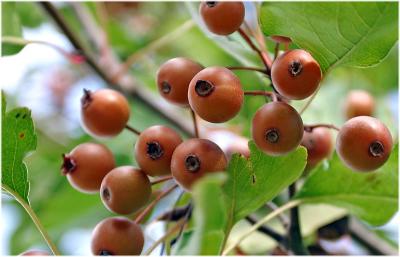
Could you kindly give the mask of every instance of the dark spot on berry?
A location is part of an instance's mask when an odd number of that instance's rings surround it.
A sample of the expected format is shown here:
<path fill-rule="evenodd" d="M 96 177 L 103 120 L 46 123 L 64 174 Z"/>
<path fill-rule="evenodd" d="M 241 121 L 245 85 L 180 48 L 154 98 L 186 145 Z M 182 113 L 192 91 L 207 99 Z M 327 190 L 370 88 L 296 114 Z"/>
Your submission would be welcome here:
<path fill-rule="evenodd" d="M 100 250 L 99 253 L 99 255 L 103 256 L 112 255 L 113 255 L 110 251 L 106 250 Z"/>
<path fill-rule="evenodd" d="M 217 2 L 215 1 L 206 1 L 206 5 L 211 8 L 216 6 L 217 4 Z"/>
<path fill-rule="evenodd" d="M 303 67 L 300 61 L 296 60 L 292 62 L 289 66 L 289 73 L 294 77 L 298 76 L 302 71 Z"/>
<path fill-rule="evenodd" d="M 374 157 L 381 157 L 384 153 L 384 147 L 382 143 L 378 141 L 375 141 L 371 143 L 369 147 L 369 153 Z"/>
<path fill-rule="evenodd" d="M 215 87 L 214 86 L 211 82 L 203 80 L 199 80 L 196 82 L 195 89 L 196 93 L 200 96 L 204 97 L 210 95 L 213 91 Z"/>
<path fill-rule="evenodd" d="M 152 142 L 148 142 L 147 144 L 147 148 L 146 152 L 149 157 L 153 160 L 159 159 L 159 158 L 163 156 L 164 152 L 163 148 L 162 147 L 158 142 L 154 141 Z"/>
<path fill-rule="evenodd" d="M 91 95 L 92 94 L 90 90 L 84 89 L 83 90 L 84 94 L 81 99 L 81 104 L 83 109 L 87 108 L 92 101 L 93 99 Z"/>
<path fill-rule="evenodd" d="M 171 90 L 171 86 L 167 81 L 163 81 L 161 85 L 161 89 L 164 94 L 169 94 Z"/>
<path fill-rule="evenodd" d="M 185 160 L 185 165 L 186 169 L 190 172 L 197 172 L 200 168 L 201 163 L 200 162 L 199 158 L 195 155 L 188 155 Z"/>
<path fill-rule="evenodd" d="M 102 194 L 103 198 L 107 201 L 109 201 L 111 197 L 111 194 L 108 188 L 107 187 L 102 190 Z"/>
<path fill-rule="evenodd" d="M 277 143 L 279 140 L 279 133 L 277 129 L 273 128 L 268 130 L 267 130 L 265 135 L 265 139 L 270 143 Z"/>
<path fill-rule="evenodd" d="M 70 172 L 74 171 L 76 168 L 76 164 L 69 155 L 65 154 L 62 154 L 63 162 L 62 167 L 61 165 L 62 174 L 65 175 Z"/>

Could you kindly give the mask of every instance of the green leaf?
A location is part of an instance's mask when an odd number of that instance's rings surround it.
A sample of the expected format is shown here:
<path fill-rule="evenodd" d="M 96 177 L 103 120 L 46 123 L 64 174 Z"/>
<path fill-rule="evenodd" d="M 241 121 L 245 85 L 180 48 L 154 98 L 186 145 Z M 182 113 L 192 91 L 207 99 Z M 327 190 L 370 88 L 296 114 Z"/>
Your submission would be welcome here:
<path fill-rule="evenodd" d="M 338 206 L 346 209 L 351 213 L 371 224 L 376 226 L 385 224 L 396 212 L 398 208 L 398 146 L 396 146 L 386 164 L 378 170 L 368 173 L 356 172 L 351 170 L 342 164 L 337 154 L 334 157 L 330 162 L 329 168 L 326 168 L 322 165 L 308 177 L 303 186 L 296 196 L 297 199 L 300 199 L 306 203 L 326 203 Z"/>
<path fill-rule="evenodd" d="M 14 2 L 2 2 L 2 36 L 10 36 L 21 37 L 22 33 L 22 29 L 18 15 L 15 7 L 16 3 Z M 24 46 L 14 45 L 15 44 L 2 43 L 2 56 L 9 55 L 13 55 L 18 53 Z"/>
<path fill-rule="evenodd" d="M 229 210 L 230 226 L 254 211 L 267 202 L 271 200 L 280 193 L 283 189 L 287 187 L 299 178 L 303 171 L 306 164 L 307 155 L 305 147 L 300 147 L 295 151 L 283 156 L 276 157 L 268 156 L 258 149 L 253 141 L 249 141 L 249 147 L 251 152 L 249 160 L 236 154 L 231 160 L 227 170 L 228 174 L 228 181 L 223 185 L 223 190 L 226 196 L 226 202 Z"/>
<path fill-rule="evenodd" d="M 6 112 L 6 100 L 3 92 L 2 95 L 2 185 L 13 191 L 21 197 L 25 201 L 29 203 L 28 197 L 29 191 L 29 183 L 28 179 L 27 168 L 23 160 L 29 152 L 36 149 L 37 140 L 31 115 L 31 111 L 27 108 L 17 108 L 10 111 Z"/>
<path fill-rule="evenodd" d="M 222 182 L 225 178 L 225 174 L 221 173 L 208 176 L 195 185 L 192 193 L 194 201 L 194 220 L 196 229 L 192 232 L 190 234 L 186 233 L 184 240 L 180 240 L 179 243 L 174 251 L 174 255 L 217 255 L 222 251 L 222 247 L 225 237 L 224 231 L 227 223 L 227 209 L 225 205 L 221 185 Z"/>
<path fill-rule="evenodd" d="M 378 63 L 385 58 L 397 40 L 398 36 L 398 2 L 321 2 L 317 3 L 309 2 L 264 2 L 262 8 L 260 17 L 262 30 L 265 35 L 281 35 L 290 37 L 297 46 L 309 50 L 320 64 L 324 72 L 335 66 L 346 65 L 360 67 L 367 67 Z"/>
<path fill-rule="evenodd" d="M 45 21 L 46 17 L 43 12 L 40 8 L 38 4 L 39 3 L 31 2 L 16 2 L 16 7 L 21 24 L 25 27 L 34 28 L 38 27 L 40 25 Z"/>

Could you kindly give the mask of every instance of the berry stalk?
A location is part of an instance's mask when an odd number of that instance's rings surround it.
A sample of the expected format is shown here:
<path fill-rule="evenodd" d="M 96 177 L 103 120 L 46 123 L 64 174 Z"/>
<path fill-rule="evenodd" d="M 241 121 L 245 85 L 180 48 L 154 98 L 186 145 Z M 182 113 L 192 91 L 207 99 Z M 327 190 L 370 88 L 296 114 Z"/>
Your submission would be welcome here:
<path fill-rule="evenodd" d="M 139 136 L 140 136 L 141 132 L 127 124 L 126 126 L 125 124 L 125 129 L 129 130 L 130 131 Z"/>
<path fill-rule="evenodd" d="M 158 184 L 169 180 L 173 178 L 171 175 L 169 175 L 167 176 L 161 177 L 156 179 L 152 181 L 151 180 L 151 184 L 152 186 Z"/>
<path fill-rule="evenodd" d="M 314 128 L 323 127 L 336 130 L 337 131 L 341 131 L 339 130 L 341 129 L 336 126 L 332 124 L 316 124 L 312 125 L 304 125 L 304 130 L 308 132 L 311 132 Z"/>
<path fill-rule="evenodd" d="M 255 96 L 266 96 L 270 98 L 275 102 L 278 101 L 278 97 L 276 93 L 275 92 L 271 92 L 259 90 L 254 90 L 256 91 L 244 91 L 244 95 Z"/>
<path fill-rule="evenodd" d="M 262 68 L 254 67 L 238 66 L 227 66 L 226 68 L 230 70 L 246 70 L 259 72 L 265 75 L 269 76 L 269 74 L 268 70 Z"/>

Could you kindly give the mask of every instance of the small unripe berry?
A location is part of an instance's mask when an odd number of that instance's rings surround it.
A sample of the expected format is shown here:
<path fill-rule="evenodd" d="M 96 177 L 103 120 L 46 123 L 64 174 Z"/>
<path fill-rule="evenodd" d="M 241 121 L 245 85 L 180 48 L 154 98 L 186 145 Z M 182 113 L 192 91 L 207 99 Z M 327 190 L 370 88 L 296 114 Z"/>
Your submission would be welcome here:
<path fill-rule="evenodd" d="M 121 132 L 125 127 L 129 118 L 130 112 L 129 104 L 125 97 L 117 91 L 109 89 L 101 89 L 94 92 L 88 90 L 84 90 L 84 94 L 81 100 L 81 112 L 83 127 L 89 134 L 100 137 L 108 137 L 115 136 Z"/>
<path fill-rule="evenodd" d="M 105 146 L 101 144 L 91 143 L 82 143 L 74 148 L 70 153 L 63 155 L 63 163 L 61 167 L 63 175 L 66 175 L 68 180 L 73 187 L 81 192 L 90 193 L 98 192 L 100 188 L 103 178 L 116 166 L 112 152 Z"/>
<path fill-rule="evenodd" d="M 177 183 L 181 185 L 184 189 L 189 190 L 196 181 L 205 175 L 212 172 L 220 172 L 226 170 L 227 162 L 224 152 L 214 143 L 205 139 L 190 139 L 185 141 L 177 147 L 172 156 L 171 167 L 172 174 Z"/>
<path fill-rule="evenodd" d="M 189 106 L 188 97 L 188 88 L 191 80 L 197 73 L 203 69 L 203 66 L 187 58 L 179 57 L 169 60 L 161 65 L 157 73 L 157 81 L 158 89 L 162 97 L 163 97 L 168 101 L 174 104 L 185 106 Z"/>
<path fill-rule="evenodd" d="M 26 251 L 20 254 L 20 256 L 48 256 L 50 255 L 49 252 L 42 250 L 30 250 Z"/>
<path fill-rule="evenodd" d="M 237 76 L 227 69 L 223 67 L 208 67 L 199 72 L 192 80 L 190 83 L 188 97 L 189 95 L 189 102 L 192 109 L 204 120 L 215 123 L 225 122 L 234 117 L 239 112 L 243 102 L 244 93 L 242 89 L 240 81 Z"/>
<path fill-rule="evenodd" d="M 300 143 L 303 135 L 303 123 L 301 118 L 297 111 L 291 106 L 282 102 L 271 102 L 261 107 L 256 113 L 252 121 L 252 136 L 254 141 L 258 147 L 267 154 L 277 156 L 286 154 L 296 149 Z"/>
<path fill-rule="evenodd" d="M 228 35 L 238 30 L 243 22 L 245 14 L 245 8 L 243 2 L 226 2 L 209 1 L 200 3 L 200 14 L 208 29 L 212 32 L 218 35 Z"/>
<path fill-rule="evenodd" d="M 281 55 L 273 62 L 271 70 L 271 79 L 277 91 L 286 98 L 294 100 L 299 100 L 307 98 L 315 92 L 321 80 L 322 76 L 320 67 L 317 61 L 307 52 L 300 49 L 288 51 Z"/>
<path fill-rule="evenodd" d="M 93 255 L 139 255 L 142 251 L 144 243 L 144 235 L 139 225 L 132 221 L 123 217 L 114 217 L 110 218 L 107 218 L 97 224 L 93 231 L 92 235 L 91 248 Z"/>
<path fill-rule="evenodd" d="M 165 126 L 152 126 L 143 131 L 140 135 L 136 143 L 135 148 L 135 158 L 138 164 L 144 173 L 150 176 L 154 176 L 167 175 L 171 173 L 170 169 L 171 165 L 171 161 L 172 155 L 175 149 L 182 141 L 180 135 L 172 129 Z"/>
<path fill-rule="evenodd" d="M 328 128 L 321 127 L 317 127 L 312 129 L 312 131 L 304 131 L 303 137 L 301 143 L 302 146 L 306 147 L 308 155 L 307 156 L 307 169 L 311 169 L 324 159 L 329 157 L 331 155 L 333 148 L 333 142 L 331 133 Z"/>
<path fill-rule="evenodd" d="M 361 90 L 353 90 L 349 92 L 345 101 L 344 108 L 345 115 L 346 119 L 350 119 L 357 116 L 372 116 L 374 112 L 375 107 L 375 103 L 374 99 L 367 91 Z"/>
<path fill-rule="evenodd" d="M 337 153 L 343 162 L 351 169 L 359 171 L 371 171 L 379 168 L 386 162 L 390 155 L 393 144 L 390 132 L 386 126 L 376 118 L 365 116 L 359 116 L 349 120 L 343 125 L 338 134 L 336 144 Z"/>
<path fill-rule="evenodd" d="M 149 201 L 152 191 L 150 182 L 147 176 L 140 170 L 130 166 L 120 166 L 109 172 L 102 182 L 100 192 L 101 198 L 105 206 L 111 211 L 120 214 L 130 214 L 140 209 Z"/>

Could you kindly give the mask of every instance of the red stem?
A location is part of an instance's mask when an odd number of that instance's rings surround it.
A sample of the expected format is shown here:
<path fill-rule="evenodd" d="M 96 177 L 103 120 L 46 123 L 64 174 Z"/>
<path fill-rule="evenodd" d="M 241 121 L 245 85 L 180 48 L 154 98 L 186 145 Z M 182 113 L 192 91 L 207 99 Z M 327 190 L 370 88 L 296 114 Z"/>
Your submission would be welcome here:
<path fill-rule="evenodd" d="M 226 68 L 230 70 L 244 70 L 255 71 L 265 74 L 263 75 L 268 75 L 269 77 L 269 74 L 267 70 L 262 68 L 252 67 L 236 66 L 227 66 Z"/>
<path fill-rule="evenodd" d="M 277 94 L 273 92 L 264 91 L 260 90 L 257 90 L 253 91 L 244 91 L 244 95 L 257 96 L 266 96 L 271 98 L 273 102 L 278 101 L 278 99 Z"/>
<path fill-rule="evenodd" d="M 140 136 L 141 132 L 139 131 L 127 124 L 126 126 L 125 124 L 125 128 L 130 131 L 139 136 Z"/>
<path fill-rule="evenodd" d="M 163 182 L 166 181 L 167 181 L 173 178 L 172 175 L 168 175 L 168 176 L 161 177 L 156 179 L 152 181 L 151 180 L 151 184 L 152 186 Z"/>
<path fill-rule="evenodd" d="M 315 128 L 319 127 L 323 127 L 336 130 L 338 131 L 341 129 L 335 126 L 336 125 L 328 124 L 315 124 L 313 125 L 304 125 L 304 130 L 308 132 L 310 132 Z"/>
<path fill-rule="evenodd" d="M 199 138 L 199 132 L 198 125 L 195 112 L 191 109 L 191 113 L 194 129 L 195 133 L 195 137 L 198 138 Z"/>

